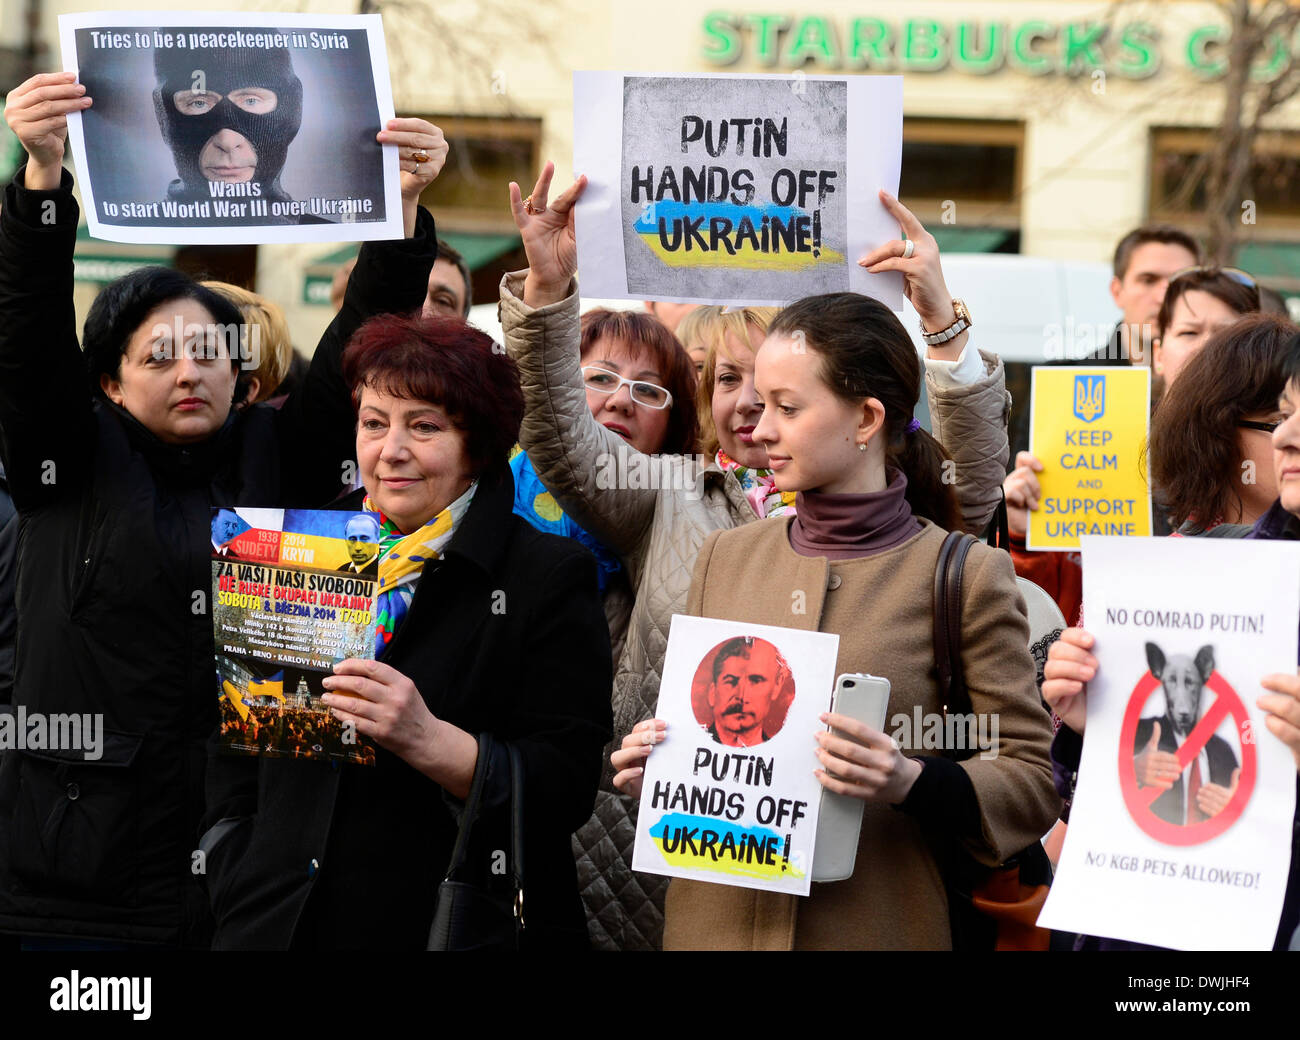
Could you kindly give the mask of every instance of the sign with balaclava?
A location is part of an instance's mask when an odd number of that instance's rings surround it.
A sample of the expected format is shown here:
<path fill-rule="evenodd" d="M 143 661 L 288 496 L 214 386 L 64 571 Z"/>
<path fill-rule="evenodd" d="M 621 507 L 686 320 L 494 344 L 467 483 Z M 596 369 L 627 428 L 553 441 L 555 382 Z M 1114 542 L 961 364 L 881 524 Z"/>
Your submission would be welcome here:
<path fill-rule="evenodd" d="M 210 183 L 247 184 L 250 197 L 288 199 L 279 182 L 289 148 L 299 132 L 302 118 L 302 82 L 294 72 L 288 47 L 261 50 L 200 48 L 196 50 L 154 49 L 157 84 L 153 96 L 160 131 L 171 151 L 179 178 L 169 186 L 169 197 L 186 200 L 210 198 Z"/>
<path fill-rule="evenodd" d="M 165 243 L 233 243 L 397 239 L 403 235 L 397 148 L 378 144 L 376 134 L 394 114 L 381 21 L 377 16 L 322 17 L 301 15 L 168 15 L 165 26 L 157 13 L 63 15 L 59 20 L 65 70 L 77 72 L 93 104 L 69 117 L 69 137 L 91 235 L 114 241 Z"/>

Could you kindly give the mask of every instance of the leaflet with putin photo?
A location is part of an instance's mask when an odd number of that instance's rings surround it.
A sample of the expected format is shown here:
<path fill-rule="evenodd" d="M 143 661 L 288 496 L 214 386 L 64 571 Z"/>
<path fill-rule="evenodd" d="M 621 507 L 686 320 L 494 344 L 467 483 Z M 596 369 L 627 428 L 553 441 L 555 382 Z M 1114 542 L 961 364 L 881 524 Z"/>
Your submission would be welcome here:
<path fill-rule="evenodd" d="M 762 625 L 673 615 L 656 714 L 667 723 L 666 737 L 646 762 L 633 860 L 635 870 L 682 878 L 804 895 L 809 893 L 821 787 L 813 772 L 819 768 L 814 734 L 823 727 L 818 718 L 830 705 L 839 636 Z"/>
<path fill-rule="evenodd" d="M 371 765 L 376 761 L 374 745 L 336 717 L 321 700 L 326 691 L 321 682 L 344 659 L 374 659 L 376 641 L 376 602 L 382 529 L 376 513 L 339 510 L 258 509 L 239 507 L 212 510 L 212 589 L 218 694 L 221 711 L 219 746 L 232 753 L 319 760 L 336 759 Z"/>
<path fill-rule="evenodd" d="M 65 71 L 76 72 L 93 104 L 87 110 L 69 115 L 69 134 L 91 235 L 113 241 L 163 243 L 238 243 L 354 240 L 400 238 L 403 233 L 396 149 L 381 147 L 375 136 L 394 113 L 380 17 L 334 17 L 232 14 L 176 15 L 152 12 L 71 15 L 59 17 Z"/>

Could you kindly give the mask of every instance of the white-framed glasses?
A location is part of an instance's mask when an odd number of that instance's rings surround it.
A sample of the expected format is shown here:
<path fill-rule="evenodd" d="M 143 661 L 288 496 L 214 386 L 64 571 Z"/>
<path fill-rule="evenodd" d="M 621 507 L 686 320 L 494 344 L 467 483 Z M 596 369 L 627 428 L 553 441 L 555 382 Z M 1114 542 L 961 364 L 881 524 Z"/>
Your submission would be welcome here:
<path fill-rule="evenodd" d="M 661 410 L 672 405 L 672 395 L 667 389 L 651 382 L 628 379 L 608 369 L 595 365 L 588 365 L 581 368 L 584 385 L 587 389 L 609 395 L 616 394 L 624 384 L 629 385 L 631 400 L 636 404 L 655 410 Z"/>

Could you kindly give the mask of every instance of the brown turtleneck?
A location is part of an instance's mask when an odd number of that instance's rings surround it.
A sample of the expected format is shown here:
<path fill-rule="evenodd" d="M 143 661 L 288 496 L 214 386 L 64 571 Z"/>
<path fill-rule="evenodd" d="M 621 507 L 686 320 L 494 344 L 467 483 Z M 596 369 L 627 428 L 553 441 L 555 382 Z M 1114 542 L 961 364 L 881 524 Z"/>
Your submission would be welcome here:
<path fill-rule="evenodd" d="M 815 492 L 799 492 L 796 499 L 796 516 L 789 530 L 790 544 L 799 555 L 839 560 L 866 557 L 901 544 L 921 530 L 922 524 L 914 515 L 905 497 L 907 482 L 903 472 L 892 468 L 887 470 L 888 486 L 880 492 L 853 494 L 830 494 Z"/>

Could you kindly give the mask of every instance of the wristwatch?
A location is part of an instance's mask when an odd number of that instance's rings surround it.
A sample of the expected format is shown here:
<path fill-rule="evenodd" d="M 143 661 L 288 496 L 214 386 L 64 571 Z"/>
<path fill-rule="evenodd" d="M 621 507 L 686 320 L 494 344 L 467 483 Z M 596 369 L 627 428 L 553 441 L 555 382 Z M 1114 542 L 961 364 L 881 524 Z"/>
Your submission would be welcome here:
<path fill-rule="evenodd" d="M 946 328 L 934 333 L 927 332 L 922 321 L 920 327 L 923 341 L 930 346 L 938 346 L 949 341 L 973 325 L 969 310 L 961 299 L 953 299 L 952 303 L 956 317 L 953 323 Z"/>

